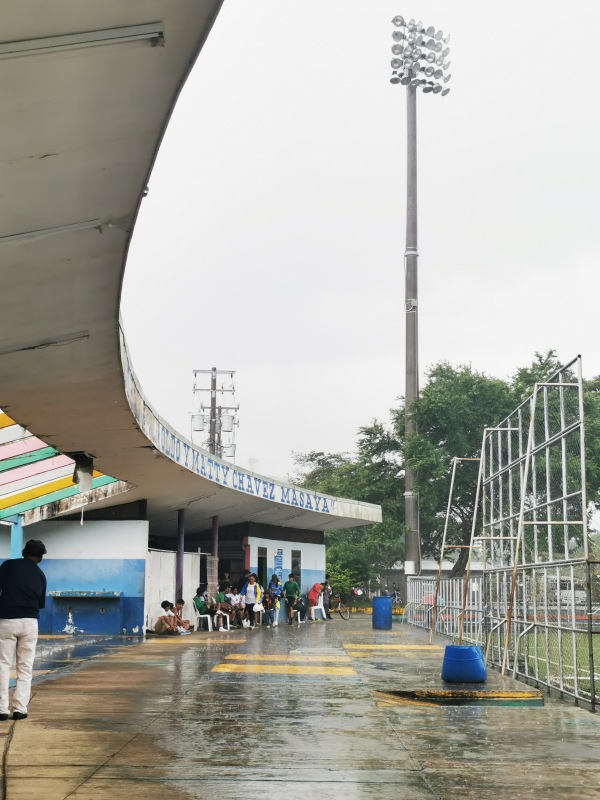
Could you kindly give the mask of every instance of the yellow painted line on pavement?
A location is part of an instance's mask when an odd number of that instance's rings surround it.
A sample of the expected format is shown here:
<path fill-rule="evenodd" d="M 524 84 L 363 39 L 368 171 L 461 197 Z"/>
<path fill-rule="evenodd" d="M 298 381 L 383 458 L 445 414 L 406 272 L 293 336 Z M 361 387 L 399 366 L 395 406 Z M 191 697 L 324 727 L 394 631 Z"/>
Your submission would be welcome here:
<path fill-rule="evenodd" d="M 221 673 L 237 673 L 295 675 L 336 676 L 353 676 L 357 674 L 354 669 L 350 667 L 336 667 L 301 665 L 265 664 L 252 664 L 222 663 L 213 667 L 212 672 Z"/>
<path fill-rule="evenodd" d="M 294 662 L 298 662 L 302 663 L 309 662 L 317 662 L 350 663 L 350 659 L 345 654 L 341 655 L 328 656 L 306 655 L 301 655 L 295 656 L 283 654 L 277 655 L 278 654 L 266 655 L 237 653 L 227 655 L 225 660 L 256 661 L 285 662 L 285 663 Z"/>
<path fill-rule="evenodd" d="M 375 644 L 358 644 L 344 643 L 343 645 L 344 649 L 356 651 L 361 650 L 374 650 L 378 651 L 387 650 L 397 651 L 410 650 L 433 651 L 442 651 L 443 647 L 435 645 L 417 645 Z"/>

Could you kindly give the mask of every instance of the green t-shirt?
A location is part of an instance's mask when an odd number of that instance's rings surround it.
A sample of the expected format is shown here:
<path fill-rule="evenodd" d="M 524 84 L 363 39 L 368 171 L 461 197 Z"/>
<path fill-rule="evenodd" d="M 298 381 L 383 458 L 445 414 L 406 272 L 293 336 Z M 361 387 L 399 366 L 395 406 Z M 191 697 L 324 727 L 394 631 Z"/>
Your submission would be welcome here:
<path fill-rule="evenodd" d="M 294 598 L 300 595 L 300 586 L 294 581 L 287 581 L 283 587 L 283 593 L 289 598 Z"/>
<path fill-rule="evenodd" d="M 216 603 L 224 603 L 225 601 L 225 593 L 223 592 L 218 592 L 216 596 Z"/>
<path fill-rule="evenodd" d="M 208 609 L 204 600 L 203 597 L 196 595 L 193 599 L 194 604 L 199 614 L 203 615 L 204 614 L 208 613 Z"/>

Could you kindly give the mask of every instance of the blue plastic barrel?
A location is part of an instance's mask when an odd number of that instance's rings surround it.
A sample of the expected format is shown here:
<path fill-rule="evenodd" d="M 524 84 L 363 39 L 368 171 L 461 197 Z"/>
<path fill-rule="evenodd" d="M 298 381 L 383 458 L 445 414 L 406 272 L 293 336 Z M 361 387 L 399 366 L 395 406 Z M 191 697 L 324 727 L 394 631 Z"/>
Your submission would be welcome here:
<path fill-rule="evenodd" d="M 392 597 L 384 596 L 377 596 L 372 599 L 372 627 L 375 629 L 379 629 L 388 630 L 392 628 Z"/>
<path fill-rule="evenodd" d="M 467 683 L 482 682 L 486 680 L 487 676 L 484 658 L 480 647 L 473 645 L 446 645 L 442 669 L 442 681 L 458 683 Z"/>

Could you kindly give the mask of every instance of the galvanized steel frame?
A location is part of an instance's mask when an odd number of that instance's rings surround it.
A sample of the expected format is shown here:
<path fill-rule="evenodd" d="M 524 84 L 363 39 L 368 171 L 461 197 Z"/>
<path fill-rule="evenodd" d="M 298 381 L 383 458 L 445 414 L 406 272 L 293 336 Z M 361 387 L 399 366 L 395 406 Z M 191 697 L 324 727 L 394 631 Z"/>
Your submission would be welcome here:
<path fill-rule="evenodd" d="M 470 560 L 465 579 L 409 579 L 406 618 L 409 622 L 455 639 L 485 646 L 487 659 L 505 673 L 553 688 L 595 708 L 599 676 L 595 674 L 594 643 L 600 653 L 600 613 L 594 613 L 592 580 L 600 571 L 600 564 L 591 558 L 588 544 L 583 391 L 581 360 L 579 356 L 548 379 L 535 385 L 533 393 L 495 428 L 484 430 L 477 497 L 481 491 L 481 526 L 479 535 L 473 525 L 470 555 L 475 545 L 481 546 L 485 568 L 483 579 L 470 579 Z M 437 595 L 445 599 L 438 609 Z"/>

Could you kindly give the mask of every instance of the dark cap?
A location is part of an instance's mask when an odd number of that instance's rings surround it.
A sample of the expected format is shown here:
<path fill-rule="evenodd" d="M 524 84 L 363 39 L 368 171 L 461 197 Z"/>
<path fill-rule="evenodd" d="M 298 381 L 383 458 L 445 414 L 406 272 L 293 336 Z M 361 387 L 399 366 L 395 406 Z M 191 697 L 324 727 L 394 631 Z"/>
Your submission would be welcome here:
<path fill-rule="evenodd" d="M 42 541 L 32 539 L 27 541 L 22 552 L 23 557 L 28 556 L 41 557 L 47 553 L 46 548 Z"/>

